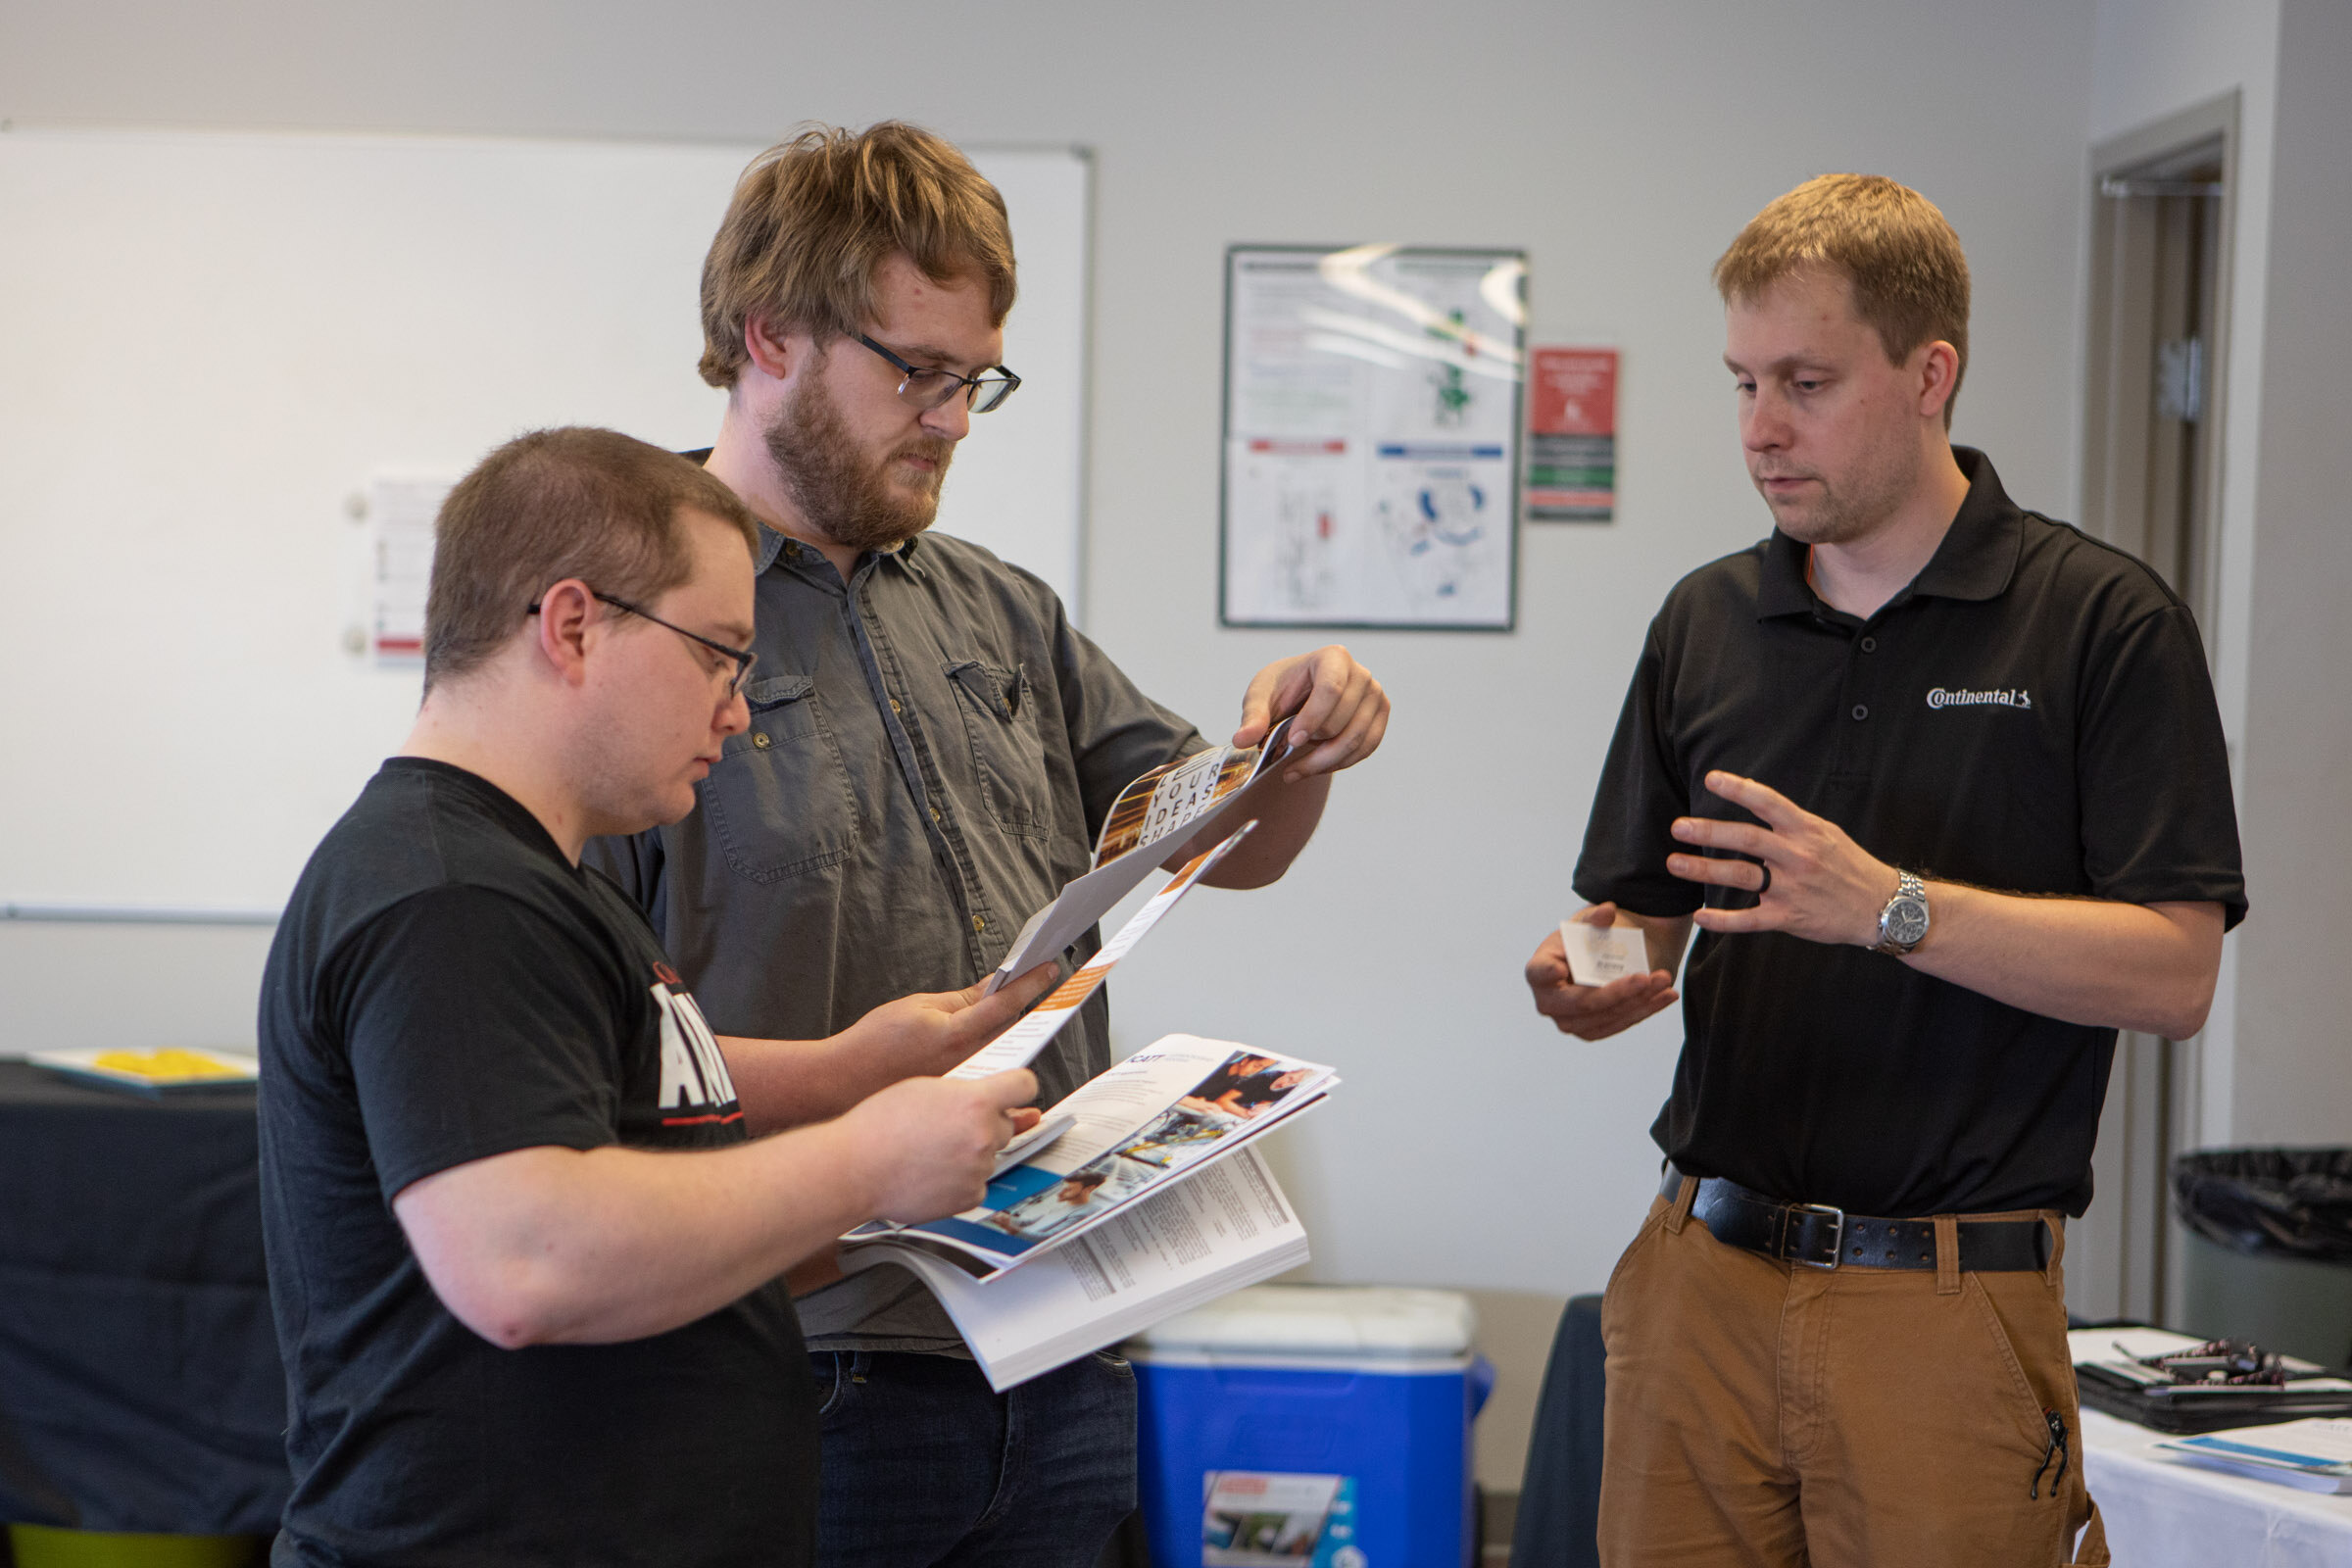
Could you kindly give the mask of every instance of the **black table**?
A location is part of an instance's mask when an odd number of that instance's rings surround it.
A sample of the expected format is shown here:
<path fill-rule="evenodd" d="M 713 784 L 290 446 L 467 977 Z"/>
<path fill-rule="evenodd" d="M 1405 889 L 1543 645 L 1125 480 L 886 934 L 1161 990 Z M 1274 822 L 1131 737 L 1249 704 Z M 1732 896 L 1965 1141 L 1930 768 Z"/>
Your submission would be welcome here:
<path fill-rule="evenodd" d="M 260 1223 L 255 1095 L 250 1087 L 180 1094 L 162 1100 L 78 1085 L 24 1063 L 0 1062 L 0 1520 L 90 1530 L 193 1534 L 273 1533 L 289 1488 L 283 1448 L 284 1388 L 270 1312 Z"/>

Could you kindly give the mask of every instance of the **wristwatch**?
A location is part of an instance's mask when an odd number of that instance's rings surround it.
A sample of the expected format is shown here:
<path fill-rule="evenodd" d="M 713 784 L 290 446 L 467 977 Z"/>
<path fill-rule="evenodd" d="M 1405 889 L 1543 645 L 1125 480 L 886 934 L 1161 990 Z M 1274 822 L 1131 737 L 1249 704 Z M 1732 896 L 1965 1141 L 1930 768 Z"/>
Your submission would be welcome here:
<path fill-rule="evenodd" d="M 1870 951 L 1892 956 L 1902 956 L 1911 953 L 1928 934 L 1931 919 L 1925 885 L 1921 878 L 1910 872 L 1898 870 L 1898 888 L 1882 909 L 1878 923 L 1879 940 Z"/>

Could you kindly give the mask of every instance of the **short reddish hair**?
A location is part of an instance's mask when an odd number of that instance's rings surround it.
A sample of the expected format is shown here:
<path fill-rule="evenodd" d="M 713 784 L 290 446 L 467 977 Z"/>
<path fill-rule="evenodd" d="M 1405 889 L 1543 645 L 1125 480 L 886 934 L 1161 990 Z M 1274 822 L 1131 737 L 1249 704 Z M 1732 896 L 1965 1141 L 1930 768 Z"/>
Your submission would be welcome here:
<path fill-rule="evenodd" d="M 1753 300 L 1776 282 L 1798 271 L 1825 268 L 1848 279 L 1857 316 L 1874 329 L 1890 361 L 1899 365 L 1923 344 L 1938 340 L 1952 344 L 1958 359 L 1953 391 L 1943 410 L 1947 429 L 1968 356 L 1970 275 L 1958 237 L 1939 210 L 1917 192 L 1884 176 L 1838 173 L 1817 176 L 1775 200 L 1750 220 L 1713 268 L 1714 282 L 1727 304 Z"/>
<path fill-rule="evenodd" d="M 758 317 L 782 329 L 807 331 L 822 342 L 857 333 L 873 318 L 872 280 L 877 268 L 892 255 L 903 255 L 936 283 L 974 276 L 987 292 L 992 326 L 1001 326 L 1015 300 L 1015 265 L 1006 211 L 1001 194 L 952 143 L 922 128 L 890 120 L 857 134 L 839 126 L 811 125 L 753 160 L 740 178 L 703 269 L 701 302 L 705 346 L 698 369 L 710 386 L 731 387 L 749 359 L 743 342 L 748 322 Z"/>

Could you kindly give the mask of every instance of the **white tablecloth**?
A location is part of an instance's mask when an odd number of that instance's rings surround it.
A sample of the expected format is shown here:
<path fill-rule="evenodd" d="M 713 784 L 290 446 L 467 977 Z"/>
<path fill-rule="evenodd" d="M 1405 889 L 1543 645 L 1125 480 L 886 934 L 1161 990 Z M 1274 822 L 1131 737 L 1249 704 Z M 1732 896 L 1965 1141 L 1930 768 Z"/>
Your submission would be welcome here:
<path fill-rule="evenodd" d="M 2312 1494 L 2278 1484 L 2235 1477 L 2192 1465 L 2154 1447 L 2164 1435 L 2087 1408 L 2081 1412 L 2086 1478 L 2104 1519 L 2116 1568 L 2352 1568 L 2352 1494 Z"/>

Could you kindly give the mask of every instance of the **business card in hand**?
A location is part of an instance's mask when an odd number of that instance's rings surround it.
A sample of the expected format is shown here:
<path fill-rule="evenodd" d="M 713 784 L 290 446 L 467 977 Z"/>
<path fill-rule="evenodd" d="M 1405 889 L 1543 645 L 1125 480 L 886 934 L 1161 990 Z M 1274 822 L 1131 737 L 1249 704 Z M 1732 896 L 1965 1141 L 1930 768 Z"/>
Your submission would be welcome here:
<path fill-rule="evenodd" d="M 1572 980 L 1580 986 L 1601 986 L 1630 975 L 1650 972 L 1645 943 L 1642 930 L 1631 926 L 1596 926 L 1564 919 L 1560 927 Z"/>

